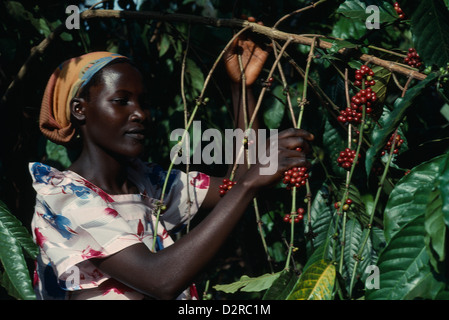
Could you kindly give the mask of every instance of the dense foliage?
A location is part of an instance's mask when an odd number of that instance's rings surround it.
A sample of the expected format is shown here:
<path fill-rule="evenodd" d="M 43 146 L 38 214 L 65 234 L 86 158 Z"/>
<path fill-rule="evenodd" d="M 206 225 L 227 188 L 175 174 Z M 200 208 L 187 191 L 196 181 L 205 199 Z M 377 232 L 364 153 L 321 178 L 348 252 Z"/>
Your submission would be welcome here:
<path fill-rule="evenodd" d="M 449 16 L 447 0 L 402 1 L 396 6 L 393 1 L 373 0 L 324 1 L 286 18 L 276 28 L 290 34 L 312 39 L 312 46 L 293 40 L 287 44 L 267 31 L 257 37 L 274 48 L 255 91 L 263 97 L 259 116 L 266 128 L 281 130 L 296 125 L 313 133 L 315 138 L 306 185 L 288 190 L 283 183 L 257 197 L 221 252 L 196 282 L 205 299 L 241 298 L 296 299 L 449 299 L 447 255 L 449 216 L 449 90 L 447 82 L 449 57 Z M 143 73 L 149 89 L 153 127 L 145 159 L 169 166 L 171 150 L 175 143 L 168 138 L 172 130 L 185 127 L 187 118 L 195 108 L 194 120 L 201 120 L 202 129 L 215 128 L 222 130 L 233 127 L 228 79 L 221 64 L 213 65 L 237 29 L 213 25 L 215 19 L 240 19 L 242 15 L 252 16 L 269 28 L 287 14 L 310 5 L 309 1 L 296 0 L 274 1 L 237 1 L 199 0 L 141 1 L 137 5 L 131 0 L 101 2 L 94 10 L 109 9 L 187 14 L 197 17 L 210 16 L 210 23 L 188 23 L 175 20 L 102 18 L 82 20 L 80 29 L 68 30 L 58 27 L 66 22 L 65 8 L 74 2 L 46 0 L 39 2 L 6 0 L 0 3 L 0 91 L 2 95 L 0 215 L 0 282 L 10 296 L 21 299 L 32 299 L 31 279 L 32 259 L 37 253 L 28 231 L 35 201 L 26 163 L 39 160 L 60 168 L 67 167 L 79 150 L 66 150 L 47 141 L 39 133 L 37 122 L 41 98 L 49 74 L 65 58 L 95 50 L 115 51 L 130 56 Z M 226 165 L 190 165 L 191 169 L 222 176 L 227 170 Z M 365 9 L 374 4 L 379 10 L 379 29 L 368 29 L 365 24 L 370 15 Z M 275 62 L 281 48 L 286 50 L 277 67 Z M 76 1 L 82 10 L 92 4 Z M 212 70 L 210 82 L 205 81 Z M 42 40 L 51 39 L 48 46 Z"/>

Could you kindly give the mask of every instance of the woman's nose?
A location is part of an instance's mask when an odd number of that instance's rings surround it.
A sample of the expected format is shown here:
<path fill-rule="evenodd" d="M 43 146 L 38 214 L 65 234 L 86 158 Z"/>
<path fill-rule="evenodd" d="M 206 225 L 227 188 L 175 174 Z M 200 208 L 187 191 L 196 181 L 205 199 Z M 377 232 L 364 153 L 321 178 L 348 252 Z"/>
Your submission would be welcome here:
<path fill-rule="evenodd" d="M 142 108 L 139 103 L 136 103 L 136 106 L 131 116 L 130 120 L 132 121 L 136 121 L 141 123 L 145 121 L 148 115 L 147 114 Z"/>

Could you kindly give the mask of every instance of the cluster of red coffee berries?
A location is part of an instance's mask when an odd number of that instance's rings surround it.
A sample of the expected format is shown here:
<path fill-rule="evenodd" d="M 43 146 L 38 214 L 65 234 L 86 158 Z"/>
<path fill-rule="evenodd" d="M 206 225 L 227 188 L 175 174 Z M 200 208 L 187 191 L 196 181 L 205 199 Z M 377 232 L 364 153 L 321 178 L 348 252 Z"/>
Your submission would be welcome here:
<path fill-rule="evenodd" d="M 219 190 L 220 196 L 224 196 L 227 192 L 229 190 L 236 184 L 236 182 L 226 178 L 224 179 L 223 180 L 223 184 L 219 186 Z"/>
<path fill-rule="evenodd" d="M 294 167 L 284 172 L 284 176 L 283 183 L 286 185 L 286 189 L 289 190 L 294 187 L 298 188 L 306 184 L 308 177 L 309 179 L 309 174 L 306 172 L 308 171 L 307 167 Z M 297 150 L 295 151 L 301 151 L 303 150 L 299 147 L 295 149 Z"/>
<path fill-rule="evenodd" d="M 375 92 L 369 87 L 366 89 L 362 89 L 355 95 L 351 99 L 350 109 L 349 107 L 344 110 L 340 111 L 340 114 L 337 119 L 343 123 L 349 122 L 350 123 L 357 124 L 361 123 L 362 117 L 363 107 L 366 106 L 365 112 L 369 115 L 372 111 L 372 104 L 377 100 L 377 96 Z"/>
<path fill-rule="evenodd" d="M 306 184 L 309 175 L 307 172 L 307 168 L 305 167 L 292 167 L 294 168 L 288 170 L 284 172 L 284 176 L 283 183 L 287 185 L 286 188 L 289 190 L 294 187 L 300 187 Z"/>
<path fill-rule="evenodd" d="M 286 214 L 283 219 L 284 222 L 290 223 L 295 222 L 293 223 L 298 223 L 303 220 L 305 210 L 302 208 L 298 208 L 296 213 Z"/>
<path fill-rule="evenodd" d="M 405 57 L 404 59 L 404 63 L 414 68 L 418 68 L 419 69 L 422 65 L 421 57 L 419 55 L 416 50 L 417 49 L 411 48 L 409 48 L 406 59 Z"/>
<path fill-rule="evenodd" d="M 401 20 L 404 19 L 405 19 L 405 15 L 403 11 L 400 7 L 398 2 L 395 2 L 394 4 L 394 8 L 398 15 Z"/>
<path fill-rule="evenodd" d="M 346 170 L 350 170 L 351 167 L 354 161 L 357 161 L 355 160 L 356 154 L 356 150 L 352 150 L 349 148 L 347 148 L 343 151 L 341 151 L 337 160 L 339 166 Z M 360 158 L 360 153 L 359 156 Z M 357 162 L 358 164 L 358 159 Z"/>
<path fill-rule="evenodd" d="M 395 145 L 395 149 L 393 150 L 393 154 L 397 154 L 399 153 L 399 149 L 404 142 L 404 141 L 399 134 L 397 134 L 395 139 L 396 141 Z M 383 156 L 387 153 L 389 153 L 392 145 L 393 144 L 394 134 L 393 134 L 388 141 L 385 146 L 384 149 L 381 154 Z"/>
<path fill-rule="evenodd" d="M 373 70 L 366 65 L 362 65 L 361 68 L 355 71 L 355 78 L 354 85 L 360 88 L 361 88 L 364 82 L 365 88 L 372 86 L 374 86 L 376 82 L 373 79 L 374 74 Z"/>
<path fill-rule="evenodd" d="M 344 211 L 348 211 L 350 207 L 353 202 L 352 199 L 348 198 L 345 202 L 345 204 L 343 204 L 342 209 Z M 340 200 L 339 202 L 335 202 L 334 205 L 335 209 L 339 209 L 341 205 L 341 204 Z"/>

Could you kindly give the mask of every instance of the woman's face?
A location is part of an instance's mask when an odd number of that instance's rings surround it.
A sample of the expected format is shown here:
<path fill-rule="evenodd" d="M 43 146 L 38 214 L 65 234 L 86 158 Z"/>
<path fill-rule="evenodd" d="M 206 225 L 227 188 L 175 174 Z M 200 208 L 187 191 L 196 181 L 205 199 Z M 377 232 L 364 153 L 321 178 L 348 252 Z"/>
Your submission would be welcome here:
<path fill-rule="evenodd" d="M 100 148 L 110 154 L 128 157 L 137 157 L 143 150 L 145 134 L 145 129 L 148 117 L 148 110 L 144 110 L 144 90 L 142 76 L 138 70 L 128 63 L 118 63 L 105 67 L 101 72 L 101 78 L 97 85 L 91 87 L 89 98 L 84 109 L 84 143 L 88 143 L 88 147 L 95 147 Z"/>

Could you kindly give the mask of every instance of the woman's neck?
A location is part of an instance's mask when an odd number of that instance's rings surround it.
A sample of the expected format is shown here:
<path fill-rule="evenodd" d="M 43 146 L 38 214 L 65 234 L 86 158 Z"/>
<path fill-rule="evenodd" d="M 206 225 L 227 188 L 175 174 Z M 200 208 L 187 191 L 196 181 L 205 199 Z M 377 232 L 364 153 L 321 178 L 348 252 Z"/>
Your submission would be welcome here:
<path fill-rule="evenodd" d="M 75 172 L 100 188 L 110 194 L 121 194 L 136 193 L 137 189 L 128 179 L 128 175 L 127 168 L 129 159 L 115 155 L 110 154 L 101 150 L 89 150 L 83 147 L 83 151 L 79 157 L 68 169 Z"/>

